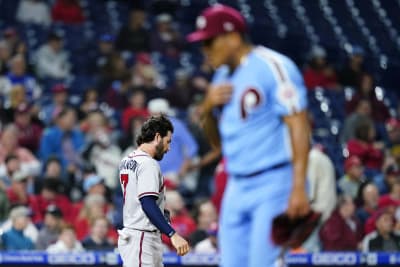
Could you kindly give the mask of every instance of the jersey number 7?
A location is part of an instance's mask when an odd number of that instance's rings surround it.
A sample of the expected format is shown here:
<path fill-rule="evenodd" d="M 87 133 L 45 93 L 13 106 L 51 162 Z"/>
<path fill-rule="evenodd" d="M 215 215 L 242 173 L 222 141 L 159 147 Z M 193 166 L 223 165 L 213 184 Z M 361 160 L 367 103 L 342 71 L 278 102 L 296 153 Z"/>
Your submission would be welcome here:
<path fill-rule="evenodd" d="M 123 203 L 125 203 L 126 189 L 128 183 L 129 177 L 129 175 L 127 174 L 121 174 L 120 177 L 120 181 L 123 187 Z"/>

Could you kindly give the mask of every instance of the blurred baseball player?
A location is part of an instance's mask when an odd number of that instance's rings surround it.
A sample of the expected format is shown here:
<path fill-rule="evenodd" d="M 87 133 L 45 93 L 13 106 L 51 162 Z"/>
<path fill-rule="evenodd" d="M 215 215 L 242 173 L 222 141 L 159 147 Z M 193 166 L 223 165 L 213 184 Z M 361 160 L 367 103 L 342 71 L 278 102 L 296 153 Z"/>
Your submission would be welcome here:
<path fill-rule="evenodd" d="M 204 54 L 209 63 L 216 69 L 213 80 L 203 103 L 205 130 L 214 145 L 222 144 L 222 150 L 227 163 L 227 170 L 230 175 L 222 204 L 220 228 L 221 267 L 248 267 L 273 266 L 280 251 L 270 240 L 272 218 L 285 211 L 292 219 L 309 213 L 309 205 L 305 188 L 305 177 L 309 144 L 309 132 L 306 114 L 306 93 L 301 74 L 293 62 L 285 56 L 265 47 L 252 45 L 247 39 L 245 20 L 237 10 L 223 5 L 215 5 L 203 11 L 196 21 L 197 30 L 186 37 L 189 42 L 201 41 Z"/>
<path fill-rule="evenodd" d="M 164 215 L 165 196 L 164 189 L 164 180 L 158 163 L 169 150 L 173 128 L 171 122 L 164 116 L 152 117 L 145 122 L 137 139 L 138 148 L 123 159 L 120 164 L 119 168 L 120 180 L 124 199 L 123 214 L 123 222 L 124 228 L 119 231 L 118 248 L 123 261 L 123 266 L 128 267 L 158 267 L 163 266 L 162 260 L 163 248 L 161 241 L 161 233 L 168 235 L 171 239 L 172 244 L 180 255 L 185 255 L 189 250 L 189 246 L 186 240 L 177 234 L 167 221 Z"/>

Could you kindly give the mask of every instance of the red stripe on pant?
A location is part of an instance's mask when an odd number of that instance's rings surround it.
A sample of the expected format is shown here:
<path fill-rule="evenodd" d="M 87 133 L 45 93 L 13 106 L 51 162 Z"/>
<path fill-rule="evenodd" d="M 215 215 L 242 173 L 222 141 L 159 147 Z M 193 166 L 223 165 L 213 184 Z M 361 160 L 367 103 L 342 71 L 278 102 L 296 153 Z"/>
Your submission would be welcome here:
<path fill-rule="evenodd" d="M 144 232 L 142 232 L 140 240 L 139 256 L 139 267 L 142 267 L 142 258 L 141 260 L 142 252 L 142 248 L 144 236 Z"/>

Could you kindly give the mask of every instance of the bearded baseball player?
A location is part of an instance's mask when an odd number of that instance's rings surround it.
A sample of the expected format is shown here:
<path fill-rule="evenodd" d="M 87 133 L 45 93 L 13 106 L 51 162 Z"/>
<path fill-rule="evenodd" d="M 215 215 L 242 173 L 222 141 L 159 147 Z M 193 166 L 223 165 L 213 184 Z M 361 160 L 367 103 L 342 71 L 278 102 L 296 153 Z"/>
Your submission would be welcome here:
<path fill-rule="evenodd" d="M 185 255 L 189 250 L 189 245 L 187 241 L 177 234 L 168 222 L 164 213 L 165 197 L 164 180 L 158 163 L 169 150 L 173 128 L 172 124 L 164 115 L 152 117 L 145 122 L 137 139 L 138 148 L 123 159 L 120 164 L 119 169 L 120 181 L 122 189 L 124 202 L 123 211 L 123 229 L 119 231 L 118 248 L 123 262 L 123 266 L 128 267 L 159 267 L 163 266 L 163 247 L 161 241 L 161 233 L 165 234 L 171 238 L 171 241 L 176 250 L 178 255 Z"/>

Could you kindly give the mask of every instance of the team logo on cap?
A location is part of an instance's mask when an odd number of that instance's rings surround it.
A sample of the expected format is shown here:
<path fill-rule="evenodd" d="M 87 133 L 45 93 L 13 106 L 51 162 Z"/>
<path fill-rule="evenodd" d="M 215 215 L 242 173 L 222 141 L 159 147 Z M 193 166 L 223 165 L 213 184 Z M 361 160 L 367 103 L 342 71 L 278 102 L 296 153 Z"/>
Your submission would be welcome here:
<path fill-rule="evenodd" d="M 196 21 L 196 27 L 199 29 L 204 29 L 206 27 L 207 23 L 207 22 L 204 16 L 199 16 Z"/>
<path fill-rule="evenodd" d="M 224 24 L 223 22 L 223 27 L 226 32 L 230 32 L 234 30 L 234 25 L 230 22 L 225 22 Z"/>

